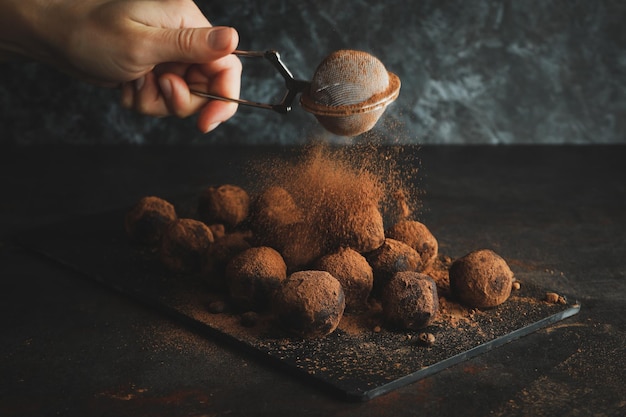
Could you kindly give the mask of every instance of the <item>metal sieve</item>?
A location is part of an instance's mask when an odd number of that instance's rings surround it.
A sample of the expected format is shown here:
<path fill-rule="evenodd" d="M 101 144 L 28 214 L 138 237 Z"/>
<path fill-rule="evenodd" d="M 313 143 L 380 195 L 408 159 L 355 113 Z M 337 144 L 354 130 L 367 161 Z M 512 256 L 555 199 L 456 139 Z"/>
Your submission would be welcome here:
<path fill-rule="evenodd" d="M 243 57 L 265 58 L 275 67 L 284 79 L 287 91 L 282 100 L 275 104 L 263 103 L 240 99 L 228 98 L 194 90 L 193 93 L 206 98 L 234 102 L 240 104 L 272 110 L 282 113 L 289 112 L 297 95 L 301 93 L 300 102 L 303 109 L 313 114 L 324 128 L 333 133 L 344 136 L 356 136 L 371 129 L 382 115 L 386 107 L 398 97 L 401 82 L 395 74 L 388 72 L 380 60 L 365 52 L 350 50 L 340 50 L 334 52 L 325 58 L 315 71 L 312 81 L 296 80 L 281 60 L 279 53 L 273 50 L 263 51 L 237 51 L 233 54 Z"/>

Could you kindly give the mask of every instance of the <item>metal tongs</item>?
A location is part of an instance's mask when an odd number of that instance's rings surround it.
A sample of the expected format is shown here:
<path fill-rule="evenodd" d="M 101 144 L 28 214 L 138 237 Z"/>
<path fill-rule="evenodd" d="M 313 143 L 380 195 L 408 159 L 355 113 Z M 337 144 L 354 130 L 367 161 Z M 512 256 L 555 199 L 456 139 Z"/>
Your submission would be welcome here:
<path fill-rule="evenodd" d="M 244 105 L 273 110 L 279 113 L 287 113 L 291 111 L 293 102 L 298 94 L 303 92 L 310 87 L 310 81 L 299 80 L 295 79 L 292 74 L 281 60 L 278 52 L 274 50 L 260 51 L 247 51 L 235 50 L 233 54 L 241 57 L 264 58 L 268 60 L 278 71 L 284 79 L 287 91 L 280 103 L 274 104 L 262 103 L 241 99 L 229 98 L 195 90 L 190 90 L 194 94 L 205 98 L 233 102 Z"/>

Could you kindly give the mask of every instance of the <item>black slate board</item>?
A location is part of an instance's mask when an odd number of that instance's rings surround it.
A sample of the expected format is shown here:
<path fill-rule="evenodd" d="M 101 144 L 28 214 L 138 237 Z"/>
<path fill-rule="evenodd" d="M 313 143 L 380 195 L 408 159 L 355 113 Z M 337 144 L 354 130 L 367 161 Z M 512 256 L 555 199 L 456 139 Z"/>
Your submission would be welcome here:
<path fill-rule="evenodd" d="M 123 228 L 124 209 L 95 215 L 80 217 L 67 222 L 40 228 L 23 234 L 18 240 L 27 247 L 77 272 L 82 276 L 151 306 L 208 337 L 220 339 L 298 375 L 348 400 L 364 401 L 396 389 L 578 313 L 579 303 L 553 304 L 535 301 L 543 299 L 546 291 L 525 279 L 521 288 L 499 307 L 477 313 L 470 323 L 461 321 L 452 327 L 440 322 L 425 329 L 436 337 L 436 343 L 429 347 L 418 344 L 418 332 L 381 330 L 352 332 L 341 327 L 324 339 L 302 340 L 290 338 L 272 325 L 270 317 L 261 316 L 255 328 L 242 327 L 239 315 L 229 313 L 213 314 L 208 311 L 209 300 L 215 298 L 200 280 L 194 277 L 179 276 L 166 272 L 154 255 L 129 243 Z"/>

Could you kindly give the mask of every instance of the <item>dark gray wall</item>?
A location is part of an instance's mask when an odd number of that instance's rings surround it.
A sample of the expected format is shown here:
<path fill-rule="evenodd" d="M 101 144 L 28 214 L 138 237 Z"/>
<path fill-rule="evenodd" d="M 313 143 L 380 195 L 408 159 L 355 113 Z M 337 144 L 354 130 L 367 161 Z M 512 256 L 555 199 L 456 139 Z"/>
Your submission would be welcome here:
<path fill-rule="evenodd" d="M 303 1 L 267 0 L 262 2 L 197 1 L 214 25 L 232 25 L 240 31 L 240 49 L 277 49 L 295 76 L 308 79 L 325 55 L 340 48 L 365 50 L 380 58 L 388 69 L 399 75 L 403 84 L 399 99 L 389 109 L 371 136 L 384 142 L 429 144 L 626 143 L 626 2 L 622 0 L 545 0 L 541 1 L 485 0 L 427 0 L 411 2 L 396 0 L 361 0 Z M 230 122 L 208 135 L 197 133 L 194 120 L 154 119 L 134 114 L 118 107 L 118 92 L 85 85 L 38 64 L 10 63 L 0 65 L 0 109 L 2 116 L 0 143 L 190 143 L 209 144 L 232 143 L 302 143 L 319 136 L 341 143 L 350 141 L 327 135 L 317 124 L 314 118 L 297 106 L 288 116 L 258 109 L 242 108 Z M 242 97 L 262 101 L 283 94 L 280 80 L 264 61 L 245 60 Z"/>

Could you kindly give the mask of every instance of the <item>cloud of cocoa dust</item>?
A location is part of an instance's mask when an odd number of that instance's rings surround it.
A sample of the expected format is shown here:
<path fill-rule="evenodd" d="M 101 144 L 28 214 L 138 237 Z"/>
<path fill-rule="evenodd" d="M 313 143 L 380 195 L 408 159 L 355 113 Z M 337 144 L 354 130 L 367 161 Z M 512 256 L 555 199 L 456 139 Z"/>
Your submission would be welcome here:
<path fill-rule="evenodd" d="M 418 217 L 421 206 L 419 199 L 418 177 L 419 165 L 414 147 L 408 153 L 403 147 L 383 147 L 373 144 L 353 145 L 348 147 L 334 146 L 316 143 L 301 149 L 296 157 L 287 161 L 278 159 L 264 162 L 253 168 L 259 183 L 255 185 L 261 189 L 279 185 L 289 191 L 298 205 L 304 212 L 306 222 L 319 229 L 324 233 L 346 238 L 352 223 L 367 220 L 361 217 L 372 216 L 370 208 L 376 208 L 383 217 L 386 227 L 402 219 Z M 403 160 L 411 160 L 402 164 Z"/>

